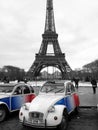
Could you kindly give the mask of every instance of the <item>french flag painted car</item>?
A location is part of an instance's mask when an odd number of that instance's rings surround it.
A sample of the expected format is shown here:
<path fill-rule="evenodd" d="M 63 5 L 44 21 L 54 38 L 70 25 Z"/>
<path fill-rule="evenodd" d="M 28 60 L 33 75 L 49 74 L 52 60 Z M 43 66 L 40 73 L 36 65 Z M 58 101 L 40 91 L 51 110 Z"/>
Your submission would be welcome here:
<path fill-rule="evenodd" d="M 8 83 L 10 84 L 5 83 L 7 84 L 0 84 L 0 122 L 4 120 L 5 120 L 5 119 L 7 116 L 9 112 L 11 112 L 19 110 L 23 104 L 27 102 L 30 102 L 35 98 L 34 89 L 28 84 L 23 83 L 13 84 Z"/>
<path fill-rule="evenodd" d="M 61 130 L 65 130 L 67 128 L 68 122 L 68 117 L 72 111 L 78 112 L 79 102 L 79 97 L 72 82 L 67 82 L 67 81 L 63 83 L 61 82 L 46 82 L 42 87 L 40 90 L 39 95 L 34 98 L 34 99 L 31 103 L 27 103 L 22 106 L 19 113 L 19 118 L 21 123 L 25 126 L 37 127 L 41 128 L 42 127 L 47 128 L 52 127 L 56 127 Z"/>

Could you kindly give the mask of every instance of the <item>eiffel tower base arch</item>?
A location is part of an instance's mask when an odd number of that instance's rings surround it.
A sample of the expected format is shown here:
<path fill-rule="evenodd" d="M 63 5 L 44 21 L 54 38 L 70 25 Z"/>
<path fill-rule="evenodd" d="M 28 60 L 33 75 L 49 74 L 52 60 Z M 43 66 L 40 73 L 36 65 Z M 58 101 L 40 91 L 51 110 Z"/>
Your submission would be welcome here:
<path fill-rule="evenodd" d="M 41 70 L 46 67 L 52 66 L 57 68 L 61 71 L 62 77 L 62 79 L 66 79 L 66 74 L 68 70 L 66 69 L 68 68 L 67 65 L 67 61 L 65 59 L 65 54 L 61 53 L 63 54 L 61 54 L 57 56 L 49 56 L 36 54 L 36 58 L 28 73 L 29 76 L 33 78 L 31 79 L 36 79 L 36 77 L 40 75 Z"/>

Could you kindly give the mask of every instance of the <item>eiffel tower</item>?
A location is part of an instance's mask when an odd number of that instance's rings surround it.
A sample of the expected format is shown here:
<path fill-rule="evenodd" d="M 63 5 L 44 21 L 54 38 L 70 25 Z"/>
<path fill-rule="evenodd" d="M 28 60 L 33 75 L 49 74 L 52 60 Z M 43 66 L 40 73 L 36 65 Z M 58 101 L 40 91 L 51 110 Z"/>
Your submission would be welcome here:
<path fill-rule="evenodd" d="M 38 76 L 39 75 L 41 70 L 46 67 L 52 66 L 57 68 L 61 71 L 62 75 L 62 79 L 65 79 L 66 77 L 66 73 L 69 71 L 71 71 L 71 69 L 65 58 L 65 54 L 63 53 L 62 52 L 58 42 L 58 34 L 56 32 L 54 17 L 53 2 L 53 0 L 47 0 L 46 11 L 46 18 L 45 25 L 44 34 L 42 34 L 42 41 L 41 46 L 39 50 L 39 53 L 36 54 L 34 63 L 33 63 L 28 72 L 31 73 L 31 74 L 33 78 Z M 52 45 L 54 53 L 47 53 L 47 51 L 48 45 Z"/>

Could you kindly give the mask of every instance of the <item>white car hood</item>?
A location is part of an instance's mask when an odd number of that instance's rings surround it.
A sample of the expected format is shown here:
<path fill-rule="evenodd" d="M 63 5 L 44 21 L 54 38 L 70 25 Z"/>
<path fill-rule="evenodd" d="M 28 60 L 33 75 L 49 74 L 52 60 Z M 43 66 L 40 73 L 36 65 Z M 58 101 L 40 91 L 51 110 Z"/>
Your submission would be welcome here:
<path fill-rule="evenodd" d="M 34 99 L 31 103 L 29 111 L 31 112 L 36 111 L 36 112 L 40 112 L 44 113 L 42 112 L 46 113 L 50 106 L 53 105 L 59 100 L 63 98 L 63 96 L 54 94 L 49 95 L 51 94 L 43 94 L 45 95 L 41 94 L 43 95 L 40 94 L 35 98 Z"/>

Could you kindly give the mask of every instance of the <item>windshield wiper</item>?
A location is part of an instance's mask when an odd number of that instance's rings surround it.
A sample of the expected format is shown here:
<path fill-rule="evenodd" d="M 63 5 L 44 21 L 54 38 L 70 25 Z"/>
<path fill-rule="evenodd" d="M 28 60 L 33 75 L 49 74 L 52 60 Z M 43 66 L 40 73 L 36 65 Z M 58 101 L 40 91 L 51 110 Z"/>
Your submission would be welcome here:
<path fill-rule="evenodd" d="M 59 90 L 54 93 L 57 93 L 63 90 L 64 89 L 59 89 Z"/>

